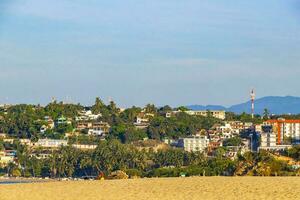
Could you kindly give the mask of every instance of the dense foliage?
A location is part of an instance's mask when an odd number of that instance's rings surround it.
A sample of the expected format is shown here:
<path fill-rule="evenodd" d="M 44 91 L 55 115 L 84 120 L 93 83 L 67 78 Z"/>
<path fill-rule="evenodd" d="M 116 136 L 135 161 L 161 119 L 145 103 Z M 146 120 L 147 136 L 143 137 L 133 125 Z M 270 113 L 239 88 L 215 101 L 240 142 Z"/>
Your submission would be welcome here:
<path fill-rule="evenodd" d="M 50 157 L 42 159 L 31 156 L 31 150 L 25 147 L 15 143 L 17 150 L 20 166 L 12 164 L 2 169 L 2 172 L 7 172 L 12 175 L 18 173 L 22 176 L 29 177 L 68 177 L 97 176 L 102 172 L 107 175 L 114 171 L 121 170 L 126 172 L 130 175 L 145 177 L 177 177 L 183 174 L 186 176 L 210 176 L 227 175 L 225 176 L 240 175 L 269 176 L 290 175 L 296 175 L 298 171 L 294 169 L 285 162 L 277 160 L 269 153 L 264 151 L 257 153 L 248 152 L 243 155 L 240 154 L 237 159 L 234 160 L 224 157 L 224 149 L 220 147 L 215 157 L 209 158 L 199 152 L 186 152 L 180 149 L 172 149 L 160 150 L 156 152 L 152 151 L 138 150 L 134 146 L 123 144 L 115 140 L 109 142 L 105 141 L 100 142 L 98 147 L 94 150 L 86 151 L 81 151 L 71 147 L 62 147 L 58 150 L 52 152 Z"/>

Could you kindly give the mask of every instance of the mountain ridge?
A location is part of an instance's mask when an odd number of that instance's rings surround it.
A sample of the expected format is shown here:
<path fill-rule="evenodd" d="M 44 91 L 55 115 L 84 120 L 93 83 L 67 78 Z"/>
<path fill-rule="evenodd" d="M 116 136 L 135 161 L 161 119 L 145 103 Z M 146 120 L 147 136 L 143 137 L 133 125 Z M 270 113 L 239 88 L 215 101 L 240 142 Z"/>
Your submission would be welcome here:
<path fill-rule="evenodd" d="M 292 96 L 266 96 L 255 100 L 255 114 L 263 114 L 264 110 L 264 109 L 268 109 L 271 114 L 299 114 L 300 112 L 300 97 Z M 249 113 L 251 113 L 251 101 L 249 101 L 242 103 L 233 105 L 229 107 L 227 107 L 220 105 L 191 105 L 186 107 L 190 109 L 193 110 L 224 110 L 229 112 L 233 112 L 239 114 L 244 112 Z"/>

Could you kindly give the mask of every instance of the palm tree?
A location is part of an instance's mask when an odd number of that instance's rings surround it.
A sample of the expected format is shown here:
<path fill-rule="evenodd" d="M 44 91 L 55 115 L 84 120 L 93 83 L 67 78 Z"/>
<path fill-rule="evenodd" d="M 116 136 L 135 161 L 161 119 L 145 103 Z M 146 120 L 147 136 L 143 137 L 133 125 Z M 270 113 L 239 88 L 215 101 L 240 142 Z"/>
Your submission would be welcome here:
<path fill-rule="evenodd" d="M 263 119 L 265 120 L 269 119 L 269 114 L 270 116 L 269 110 L 266 108 L 265 107 L 263 114 Z"/>

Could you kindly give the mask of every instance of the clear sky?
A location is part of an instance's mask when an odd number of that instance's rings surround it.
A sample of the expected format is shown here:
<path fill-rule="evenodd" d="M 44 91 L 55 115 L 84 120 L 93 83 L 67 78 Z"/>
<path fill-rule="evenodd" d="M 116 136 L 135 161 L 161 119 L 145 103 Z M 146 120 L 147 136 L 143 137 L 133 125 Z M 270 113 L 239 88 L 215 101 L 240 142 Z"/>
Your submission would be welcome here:
<path fill-rule="evenodd" d="M 109 96 L 121 106 L 142 105 L 153 103 L 160 105 L 220 104 L 229 105 L 246 101 L 249 97 L 249 92 L 252 87 L 256 87 L 258 97 L 273 95 L 291 95 L 300 96 L 300 1 L 295 0 L 95 0 L 0 0 L 0 103 L 48 103 L 52 97 L 62 100 L 92 104 L 96 95 L 107 101 Z"/>

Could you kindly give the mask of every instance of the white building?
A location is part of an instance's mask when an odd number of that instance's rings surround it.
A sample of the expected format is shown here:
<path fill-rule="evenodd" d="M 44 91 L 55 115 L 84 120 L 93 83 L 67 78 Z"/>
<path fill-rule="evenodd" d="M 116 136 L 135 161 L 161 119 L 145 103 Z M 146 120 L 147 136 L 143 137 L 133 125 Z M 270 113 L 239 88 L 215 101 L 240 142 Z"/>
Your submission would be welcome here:
<path fill-rule="evenodd" d="M 82 150 L 93 150 L 97 148 L 97 145 L 88 145 L 76 144 L 71 145 L 75 148 Z"/>
<path fill-rule="evenodd" d="M 262 133 L 261 136 L 261 147 L 264 148 L 271 147 L 275 147 L 276 145 L 276 134 L 272 132 L 268 133 Z"/>
<path fill-rule="evenodd" d="M 99 127 L 96 127 L 88 130 L 88 135 L 101 136 L 105 136 L 106 134 L 106 133 L 103 129 Z"/>
<path fill-rule="evenodd" d="M 229 138 L 233 137 L 233 134 L 234 132 L 232 128 L 230 123 L 225 123 L 225 125 L 218 126 L 217 125 L 216 130 L 223 135 L 223 138 Z"/>
<path fill-rule="evenodd" d="M 96 120 L 102 116 L 102 114 L 93 114 L 91 110 L 87 110 L 89 111 L 82 111 L 78 114 L 80 115 L 76 117 L 76 121 L 83 121 Z"/>
<path fill-rule="evenodd" d="M 47 148 L 58 148 L 62 146 L 67 146 L 68 144 L 67 140 L 62 140 L 46 139 L 39 139 L 37 143 L 35 143 L 35 147 L 36 146 Z"/>
<path fill-rule="evenodd" d="M 19 140 L 22 145 L 29 146 L 29 147 L 33 146 L 33 144 L 30 139 L 21 139 Z"/>
<path fill-rule="evenodd" d="M 197 116 L 202 116 L 207 117 L 209 113 L 210 114 L 214 117 L 219 119 L 224 120 L 226 117 L 226 112 L 221 110 L 210 110 L 212 111 L 202 110 L 195 111 L 193 110 L 188 110 L 190 111 L 186 111 L 184 112 L 190 115 Z M 181 112 L 179 111 L 175 111 L 175 113 L 177 112 Z"/>
<path fill-rule="evenodd" d="M 209 143 L 209 138 L 208 140 L 207 136 L 203 136 L 197 135 L 198 136 L 194 136 L 180 139 L 178 142 L 179 147 L 185 148 L 184 149 L 184 150 L 190 152 L 203 151 L 208 147 Z"/>
<path fill-rule="evenodd" d="M 16 157 L 16 151 L 0 151 L 0 166 L 7 166 L 9 163 L 14 162 L 14 161 Z"/>
<path fill-rule="evenodd" d="M 264 123 L 264 125 L 271 125 L 273 129 L 273 130 L 276 134 L 277 139 L 277 143 L 283 143 L 286 138 L 291 138 L 293 142 L 299 144 L 300 142 L 300 120 L 291 120 L 280 118 L 281 119 L 273 120 L 269 120 Z"/>

